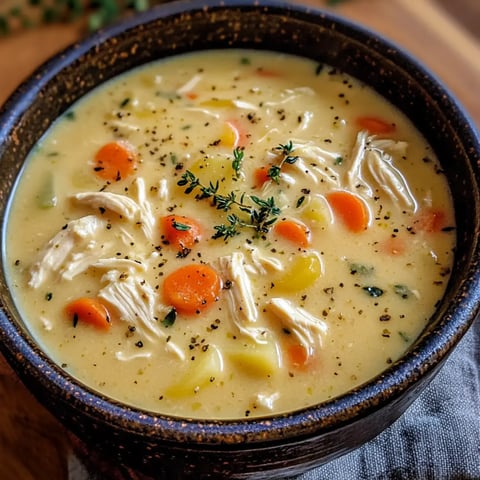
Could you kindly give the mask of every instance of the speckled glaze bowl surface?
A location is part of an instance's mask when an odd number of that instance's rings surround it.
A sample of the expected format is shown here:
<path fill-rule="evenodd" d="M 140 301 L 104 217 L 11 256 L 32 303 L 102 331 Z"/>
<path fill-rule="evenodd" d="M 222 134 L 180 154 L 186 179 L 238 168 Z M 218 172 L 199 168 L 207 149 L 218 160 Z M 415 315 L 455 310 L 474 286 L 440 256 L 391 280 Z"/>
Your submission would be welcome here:
<path fill-rule="evenodd" d="M 44 65 L 13 94 L 0 113 L 0 213 L 4 223 L 10 194 L 26 155 L 52 122 L 76 100 L 100 83 L 135 66 L 170 55 L 201 49 L 237 47 L 276 50 L 306 56 L 339 68 L 369 84 L 401 109 L 425 135 L 438 155 L 450 184 L 457 212 L 458 240 L 454 270 L 446 293 L 427 329 L 400 361 L 369 383 L 334 400 L 286 415 L 236 421 L 203 421 L 173 418 L 134 409 L 103 397 L 72 379 L 37 347 L 25 328 L 12 299 L 3 266 L 0 278 L 1 307 L 0 320 L 0 349 L 26 385 L 91 451 L 133 468 L 145 475 L 156 478 L 278 478 L 294 475 L 346 453 L 374 437 L 398 418 L 430 381 L 476 317 L 480 304 L 479 267 L 479 199 L 480 145 L 472 123 L 438 81 L 406 54 L 377 35 L 340 18 L 301 6 L 235 0 L 228 2 L 191 2 L 167 4 L 99 33 L 62 53 Z M 2 224 L 2 241 L 6 229 Z"/>

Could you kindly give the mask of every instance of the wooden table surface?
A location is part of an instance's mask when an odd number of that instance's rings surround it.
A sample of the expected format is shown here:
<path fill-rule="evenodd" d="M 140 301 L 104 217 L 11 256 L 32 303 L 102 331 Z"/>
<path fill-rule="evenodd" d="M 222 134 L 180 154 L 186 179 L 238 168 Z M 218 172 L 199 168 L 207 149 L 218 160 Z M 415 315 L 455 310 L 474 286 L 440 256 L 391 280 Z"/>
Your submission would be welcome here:
<path fill-rule="evenodd" d="M 448 4 L 448 0 L 349 0 L 325 7 L 374 29 L 405 48 L 421 61 L 442 80 L 464 106 L 480 128 L 480 0 L 457 0 Z M 0 356 L 0 480 L 76 480 L 68 470 L 70 445 L 61 426 L 26 390 Z M 83 35 L 79 26 L 58 24 L 16 33 L 0 39 L 0 105 L 17 85 L 36 67 L 50 56 Z M 327 0 L 301 0 L 311 5 L 326 6 Z M 456 9 L 449 8 L 453 2 Z M 454 18 L 452 12 L 459 18 Z"/>

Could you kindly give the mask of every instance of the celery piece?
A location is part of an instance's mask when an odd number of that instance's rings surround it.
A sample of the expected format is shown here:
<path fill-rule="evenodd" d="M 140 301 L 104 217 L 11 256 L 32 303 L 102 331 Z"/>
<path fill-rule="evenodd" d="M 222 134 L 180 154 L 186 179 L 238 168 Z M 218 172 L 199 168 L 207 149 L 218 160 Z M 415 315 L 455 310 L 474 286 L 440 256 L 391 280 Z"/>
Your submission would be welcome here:
<path fill-rule="evenodd" d="M 51 172 L 48 172 L 44 179 L 43 183 L 36 198 L 38 206 L 43 209 L 52 208 L 57 205 L 57 198 L 55 193 L 55 189 L 53 175 Z"/>

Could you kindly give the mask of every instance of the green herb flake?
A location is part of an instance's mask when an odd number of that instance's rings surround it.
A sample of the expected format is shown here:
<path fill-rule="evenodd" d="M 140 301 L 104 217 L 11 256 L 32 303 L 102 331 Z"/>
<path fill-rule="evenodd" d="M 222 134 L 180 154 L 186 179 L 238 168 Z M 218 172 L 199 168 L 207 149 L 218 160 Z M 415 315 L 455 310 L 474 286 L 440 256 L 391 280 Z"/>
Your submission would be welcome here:
<path fill-rule="evenodd" d="M 247 57 L 242 57 L 240 60 L 240 64 L 243 65 L 249 65 L 251 64 L 251 60 Z"/>
<path fill-rule="evenodd" d="M 45 298 L 47 301 L 51 301 L 53 297 L 53 293 L 52 292 L 48 292 L 45 294 Z"/>
<path fill-rule="evenodd" d="M 352 275 L 356 275 L 356 274 L 364 276 L 372 275 L 374 271 L 374 267 L 369 265 L 362 264 L 356 263 L 351 263 L 349 266 L 350 272 Z"/>
<path fill-rule="evenodd" d="M 299 157 L 292 155 L 294 149 L 292 141 L 290 141 L 285 144 L 280 144 L 273 149 L 274 151 L 278 152 L 283 157 L 278 165 L 274 165 L 270 167 L 267 174 L 269 178 L 273 181 L 278 184 L 280 180 L 282 166 L 286 163 L 291 165 L 295 163 Z"/>
<path fill-rule="evenodd" d="M 339 156 L 337 157 L 336 157 L 334 161 L 334 165 L 342 165 L 343 163 L 343 157 Z"/>
<path fill-rule="evenodd" d="M 374 286 L 366 286 L 361 288 L 370 296 L 374 298 L 377 298 L 383 295 L 385 293 L 384 292 L 381 288 Z"/>
<path fill-rule="evenodd" d="M 129 96 L 128 98 L 127 96 L 119 105 L 120 108 L 124 108 L 125 107 L 129 104 L 130 100 Z"/>
<path fill-rule="evenodd" d="M 67 112 L 66 111 L 65 118 L 68 120 L 72 121 L 76 119 L 76 115 L 74 111 L 72 110 L 71 110 Z"/>
<path fill-rule="evenodd" d="M 406 299 L 412 296 L 413 294 L 411 290 L 406 286 L 402 284 L 397 284 L 395 285 L 394 286 L 394 292 L 399 296 L 404 299 Z"/>
<path fill-rule="evenodd" d="M 191 226 L 178 222 L 174 221 L 172 223 L 173 228 L 179 231 L 187 231 L 191 229 Z"/>
<path fill-rule="evenodd" d="M 399 336 L 400 336 L 405 343 L 410 343 L 411 341 L 410 337 L 406 332 L 402 331 L 398 331 Z"/>
<path fill-rule="evenodd" d="M 176 313 L 177 313 L 175 308 L 172 308 L 167 314 L 162 321 L 162 325 L 168 328 L 169 327 L 173 326 L 174 322 L 175 324 L 176 317 Z"/>
<path fill-rule="evenodd" d="M 298 198 L 296 204 L 296 208 L 298 208 L 303 204 L 305 200 L 305 196 L 302 196 Z"/>

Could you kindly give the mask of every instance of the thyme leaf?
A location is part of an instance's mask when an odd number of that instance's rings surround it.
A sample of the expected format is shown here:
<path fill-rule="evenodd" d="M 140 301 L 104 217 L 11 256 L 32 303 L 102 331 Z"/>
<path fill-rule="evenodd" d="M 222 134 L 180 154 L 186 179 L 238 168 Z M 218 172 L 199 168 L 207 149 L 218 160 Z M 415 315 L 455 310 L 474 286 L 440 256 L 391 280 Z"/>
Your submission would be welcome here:
<path fill-rule="evenodd" d="M 298 156 L 292 155 L 294 149 L 292 141 L 287 142 L 289 143 L 284 144 L 280 144 L 274 148 L 274 151 L 277 151 L 282 157 L 278 165 L 272 165 L 269 169 L 267 174 L 269 178 L 278 184 L 280 180 L 282 166 L 286 163 L 287 164 L 294 164 L 298 160 Z"/>
<path fill-rule="evenodd" d="M 173 221 L 172 224 L 173 228 L 179 231 L 187 231 L 191 229 L 191 226 L 175 221 Z"/>
<path fill-rule="evenodd" d="M 162 325 L 168 328 L 169 327 L 173 326 L 174 322 L 175 324 L 176 316 L 176 309 L 174 308 L 172 308 L 166 315 L 162 321 Z"/>
<path fill-rule="evenodd" d="M 228 193 L 224 195 L 218 193 L 219 182 L 210 182 L 208 186 L 204 185 L 200 181 L 192 172 L 187 170 L 177 183 L 180 186 L 184 186 L 186 195 L 196 191 L 200 192 L 195 195 L 196 200 L 211 199 L 211 206 L 229 213 L 233 208 L 237 208 L 241 212 L 246 214 L 244 219 L 234 213 L 230 213 L 227 217 L 228 224 L 223 224 L 214 226 L 215 232 L 212 238 L 216 239 L 221 237 L 225 240 L 239 234 L 239 228 L 251 228 L 258 234 L 263 234 L 268 232 L 271 226 L 277 219 L 281 212 L 280 208 L 277 206 L 273 197 L 265 199 L 252 195 L 241 194 L 239 199 L 234 191 Z"/>
<path fill-rule="evenodd" d="M 232 163 L 232 167 L 235 172 L 237 179 L 240 175 L 240 171 L 244 156 L 244 154 L 243 150 L 239 147 L 238 147 L 233 150 L 233 155 L 234 157 Z"/>

